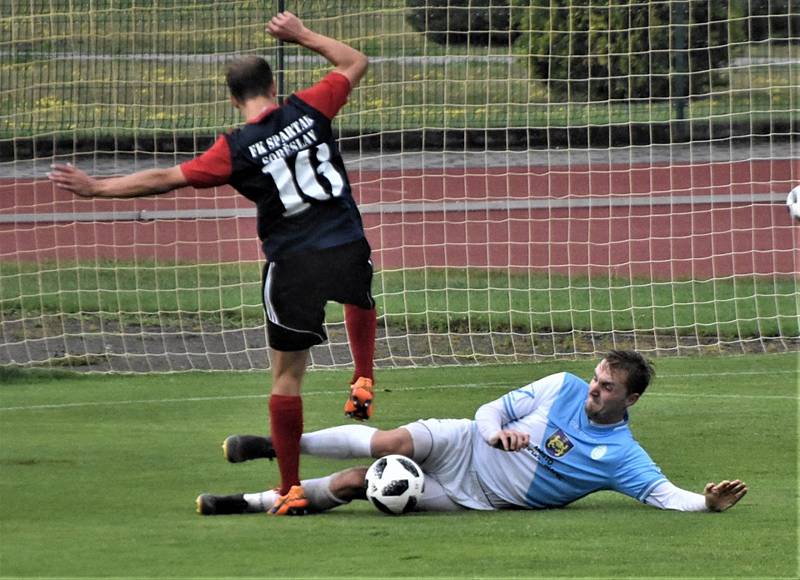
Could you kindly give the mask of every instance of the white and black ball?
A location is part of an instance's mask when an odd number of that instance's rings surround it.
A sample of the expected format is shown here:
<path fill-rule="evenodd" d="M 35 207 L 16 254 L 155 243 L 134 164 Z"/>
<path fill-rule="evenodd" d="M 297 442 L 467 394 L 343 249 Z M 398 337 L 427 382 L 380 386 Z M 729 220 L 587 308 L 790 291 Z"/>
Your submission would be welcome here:
<path fill-rule="evenodd" d="M 786 203 L 788 212 L 793 220 L 800 223 L 800 186 L 797 186 L 788 194 Z"/>
<path fill-rule="evenodd" d="M 366 494 L 369 501 L 382 512 L 397 515 L 409 512 L 416 507 L 424 488 L 424 474 L 419 466 L 412 460 L 402 455 L 389 455 L 375 461 L 369 468 L 366 474 Z"/>

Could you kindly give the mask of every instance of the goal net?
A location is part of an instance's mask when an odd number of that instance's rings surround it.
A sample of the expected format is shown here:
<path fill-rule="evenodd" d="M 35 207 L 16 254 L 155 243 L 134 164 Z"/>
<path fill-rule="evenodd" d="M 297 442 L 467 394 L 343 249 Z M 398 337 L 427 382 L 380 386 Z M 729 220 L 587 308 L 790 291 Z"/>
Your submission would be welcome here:
<path fill-rule="evenodd" d="M 222 79 L 223 66 L 237 54 L 262 54 L 273 64 L 281 96 L 306 87 L 331 68 L 319 57 L 295 46 L 281 46 L 265 33 L 264 22 L 282 7 L 297 13 L 309 27 L 349 43 L 370 55 L 371 67 L 335 124 L 373 253 L 379 321 L 376 363 L 385 366 L 538 360 L 596 354 L 611 348 L 635 348 L 650 355 L 798 351 L 798 226 L 784 207 L 787 193 L 800 183 L 800 4 L 786 0 L 662 1 L 426 0 L 279 1 L 111 0 L 7 0 L 0 21 L 0 365 L 46 366 L 124 372 L 265 368 L 269 364 L 260 283 L 262 264 L 253 205 L 228 187 L 183 191 L 131 201 L 76 198 L 52 187 L 46 176 L 52 162 L 72 163 L 94 175 L 107 176 L 180 163 L 204 151 L 218 134 L 239 123 Z M 314 367 L 348 367 L 351 363 L 340 305 L 328 304 L 328 343 L 311 350 Z"/>

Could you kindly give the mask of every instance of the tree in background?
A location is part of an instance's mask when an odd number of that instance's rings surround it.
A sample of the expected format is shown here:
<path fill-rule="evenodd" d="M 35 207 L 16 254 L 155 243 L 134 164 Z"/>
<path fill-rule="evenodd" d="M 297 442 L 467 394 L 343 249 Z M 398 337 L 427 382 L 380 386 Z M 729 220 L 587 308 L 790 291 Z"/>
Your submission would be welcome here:
<path fill-rule="evenodd" d="M 698 0 L 641 2 L 612 0 L 575 0 L 565 5 L 547 0 L 527 0 L 515 3 L 515 11 L 520 19 L 520 27 L 527 32 L 527 45 L 535 75 L 548 83 L 551 100 L 564 99 L 573 102 L 607 100 L 653 99 L 706 94 L 710 90 L 714 70 L 725 66 L 728 61 L 728 6 L 726 2 L 711 2 Z M 674 75 L 676 71 L 686 75 Z"/>
<path fill-rule="evenodd" d="M 425 33 L 432 41 L 444 45 L 515 45 L 514 52 L 530 54 L 532 74 L 547 83 L 551 99 L 572 102 L 645 99 L 650 100 L 705 96 L 726 82 L 723 69 L 729 64 L 732 45 L 754 41 L 797 39 L 800 34 L 800 14 L 791 12 L 791 0 L 408 0 L 407 20 L 414 30 Z"/>
<path fill-rule="evenodd" d="M 441 44 L 486 46 L 491 45 L 509 45 L 520 35 L 513 28 L 508 0 L 406 0 L 408 9 L 406 18 L 411 27 L 416 31 L 424 33 L 434 42 Z"/>
<path fill-rule="evenodd" d="M 732 0 L 730 11 L 731 20 L 736 18 L 731 35 L 731 42 L 745 41 L 758 42 L 767 40 L 781 42 L 800 41 L 800 4 L 795 0 Z"/>

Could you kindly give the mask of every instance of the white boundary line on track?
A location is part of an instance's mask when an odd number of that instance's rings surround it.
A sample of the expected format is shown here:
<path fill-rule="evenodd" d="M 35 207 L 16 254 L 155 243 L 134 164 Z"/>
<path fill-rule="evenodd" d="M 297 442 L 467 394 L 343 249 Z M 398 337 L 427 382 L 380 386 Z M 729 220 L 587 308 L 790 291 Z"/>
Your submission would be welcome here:
<path fill-rule="evenodd" d="M 159 404 L 241 400 L 252 399 L 268 399 L 268 393 L 245 395 L 227 395 L 200 397 L 157 399 L 148 399 L 113 401 L 95 401 L 72 403 L 6 407 L 0 407 L 0 412 L 38 410 L 53 410 L 107 406 L 120 406 L 140 404 Z M 800 400 L 800 395 L 736 395 L 696 393 L 676 393 L 648 392 L 646 397 L 702 398 L 744 400 Z M 480 384 L 473 383 L 459 384 L 431 385 L 420 387 L 394 388 L 392 392 L 406 392 L 435 389 L 469 389 L 507 386 L 506 382 L 489 382 Z M 340 395 L 343 390 L 311 391 L 304 393 L 303 397 L 317 396 Z M 752 371 L 745 373 L 728 373 L 732 374 L 763 374 L 767 375 L 782 374 L 796 374 L 792 371 L 762 372 Z M 703 375 L 692 374 L 676 375 L 669 375 L 669 377 L 714 376 L 720 375 L 710 373 Z"/>
<path fill-rule="evenodd" d="M 375 214 L 488 211 L 575 209 L 579 208 L 644 207 L 683 205 L 724 205 L 731 208 L 734 204 L 784 204 L 785 193 L 753 193 L 748 194 L 723 194 L 699 196 L 686 195 L 603 197 L 556 199 L 552 198 L 536 199 L 519 199 L 503 198 L 486 201 L 423 201 L 392 203 L 366 203 L 358 205 L 362 214 Z M 98 212 L 0 213 L 0 223 L 31 223 L 121 221 L 140 221 L 197 219 L 256 218 L 256 208 L 228 208 L 224 209 L 145 210 Z"/>

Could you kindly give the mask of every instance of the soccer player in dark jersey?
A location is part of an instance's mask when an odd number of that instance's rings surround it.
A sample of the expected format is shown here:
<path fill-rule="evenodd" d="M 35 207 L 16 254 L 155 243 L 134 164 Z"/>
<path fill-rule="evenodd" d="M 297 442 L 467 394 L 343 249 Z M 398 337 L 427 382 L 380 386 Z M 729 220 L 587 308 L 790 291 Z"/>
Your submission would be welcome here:
<path fill-rule="evenodd" d="M 208 151 L 188 162 L 169 168 L 140 171 L 126 176 L 97 180 L 72 165 L 55 164 L 48 176 L 57 186 L 80 196 L 126 198 L 165 193 L 186 186 L 201 188 L 228 184 L 257 205 L 257 231 L 267 260 L 263 280 L 263 297 L 272 357 L 272 384 L 269 405 L 272 439 L 279 456 L 280 498 L 271 511 L 277 515 L 303 513 L 308 504 L 299 480 L 300 437 L 303 430 L 301 387 L 310 347 L 325 341 L 324 306 L 330 300 L 345 304 L 345 323 L 355 368 L 344 413 L 359 420 L 367 420 L 372 413 L 374 344 L 376 329 L 376 310 L 371 293 L 372 267 L 370 250 L 330 122 L 346 102 L 349 93 L 366 72 L 368 61 L 363 53 L 332 38 L 310 31 L 294 13 L 282 12 L 271 19 L 266 30 L 277 39 L 301 45 L 325 57 L 336 68 L 315 85 L 292 95 L 279 107 L 271 69 L 264 59 L 248 55 L 229 64 L 226 75 L 231 102 L 247 121 L 242 127 L 220 137 Z M 226 449 L 233 459 L 242 450 Z"/>

